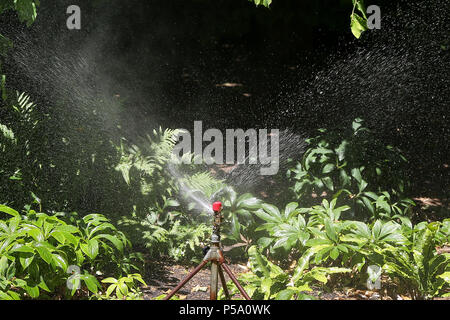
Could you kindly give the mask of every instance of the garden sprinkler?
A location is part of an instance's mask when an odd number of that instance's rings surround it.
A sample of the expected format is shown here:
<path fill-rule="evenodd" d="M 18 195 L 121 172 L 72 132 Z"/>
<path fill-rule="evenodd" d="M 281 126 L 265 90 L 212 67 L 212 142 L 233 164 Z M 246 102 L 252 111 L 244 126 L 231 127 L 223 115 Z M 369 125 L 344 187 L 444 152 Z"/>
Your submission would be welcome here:
<path fill-rule="evenodd" d="M 221 213 L 222 206 L 222 202 L 214 202 L 212 206 L 214 214 L 212 235 L 210 245 L 201 263 L 183 280 L 163 299 L 168 300 L 174 295 L 194 276 L 209 262 L 211 262 L 210 294 L 210 300 L 217 300 L 218 286 L 218 279 L 220 279 L 226 299 L 230 299 L 230 298 L 223 271 L 224 269 L 245 299 L 250 300 L 250 298 L 231 271 L 225 262 L 225 261 L 221 247 L 220 234 L 220 228 L 223 217 Z"/>

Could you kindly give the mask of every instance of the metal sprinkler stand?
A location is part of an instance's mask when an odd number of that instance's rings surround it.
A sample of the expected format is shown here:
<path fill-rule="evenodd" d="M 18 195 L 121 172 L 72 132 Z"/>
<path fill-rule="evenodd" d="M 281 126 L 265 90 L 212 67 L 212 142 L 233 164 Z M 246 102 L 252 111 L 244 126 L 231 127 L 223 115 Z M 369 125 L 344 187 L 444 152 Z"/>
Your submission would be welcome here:
<path fill-rule="evenodd" d="M 218 286 L 218 282 L 219 276 L 226 299 L 230 299 L 229 293 L 224 276 L 223 269 L 226 272 L 246 300 L 251 300 L 230 269 L 226 264 L 221 248 L 220 235 L 220 228 L 222 220 L 222 216 L 220 212 L 222 206 L 221 202 L 216 202 L 213 204 L 214 218 L 213 230 L 211 240 L 211 246 L 200 264 L 183 280 L 163 299 L 168 300 L 174 295 L 194 276 L 209 262 L 211 262 L 210 298 L 210 300 L 217 300 Z"/>

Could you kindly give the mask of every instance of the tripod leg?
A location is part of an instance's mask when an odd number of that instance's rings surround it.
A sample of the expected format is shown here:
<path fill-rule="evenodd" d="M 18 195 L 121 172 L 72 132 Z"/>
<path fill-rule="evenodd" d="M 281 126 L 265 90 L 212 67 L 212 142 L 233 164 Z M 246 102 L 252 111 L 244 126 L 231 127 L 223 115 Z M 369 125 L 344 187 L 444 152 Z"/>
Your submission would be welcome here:
<path fill-rule="evenodd" d="M 219 265 L 218 269 L 220 278 L 221 280 L 222 286 L 226 299 L 229 300 L 231 299 L 229 294 L 225 279 L 223 272 L 222 267 Z"/>
<path fill-rule="evenodd" d="M 217 300 L 218 286 L 218 264 L 216 261 L 212 261 L 211 266 L 211 273 L 210 292 L 210 300 Z"/>
<path fill-rule="evenodd" d="M 246 300 L 251 300 L 250 298 L 233 274 L 229 268 L 224 262 L 222 265 L 222 266 L 227 274 L 228 274 L 231 279 L 237 287 Z"/>
<path fill-rule="evenodd" d="M 164 300 L 168 300 L 182 288 L 188 281 L 204 267 L 208 262 L 207 260 L 203 260 L 189 275 L 172 290 L 164 299 Z"/>

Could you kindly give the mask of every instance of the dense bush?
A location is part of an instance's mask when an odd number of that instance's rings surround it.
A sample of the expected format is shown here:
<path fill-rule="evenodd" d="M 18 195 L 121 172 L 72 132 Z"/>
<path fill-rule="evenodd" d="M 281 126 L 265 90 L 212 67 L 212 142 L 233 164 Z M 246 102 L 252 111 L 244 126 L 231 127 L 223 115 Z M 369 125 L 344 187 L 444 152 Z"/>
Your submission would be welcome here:
<path fill-rule="evenodd" d="M 79 220 L 75 213 L 68 215 L 62 213 L 51 215 L 30 210 L 22 214 L 1 204 L 0 209 L 0 215 L 11 215 L 9 219 L 0 219 L 0 298 L 5 299 L 36 298 L 53 298 L 57 299 L 75 297 L 81 298 L 98 293 L 103 289 L 97 278 L 107 275 L 122 276 L 138 269 L 137 265 L 142 259 L 138 254 L 129 254 L 130 242 L 104 216 L 97 214 L 88 215 Z"/>
<path fill-rule="evenodd" d="M 360 219 L 373 219 L 398 215 L 407 215 L 415 204 L 404 195 L 409 185 L 405 169 L 406 159 L 398 149 L 393 146 L 387 146 L 374 135 L 368 128 L 364 127 L 362 119 L 355 119 L 351 128 L 341 128 L 335 131 L 328 131 L 322 128 L 318 136 L 306 140 L 309 144 L 309 148 L 302 157 L 302 161 L 296 164 L 295 168 L 289 170 L 288 175 L 294 183 L 293 191 L 303 204 L 314 205 L 322 197 L 329 199 L 338 199 L 340 203 L 350 206 L 348 213 L 349 217 Z"/>
<path fill-rule="evenodd" d="M 393 221 L 385 221 L 377 220 L 369 225 L 359 221 L 339 220 L 340 208 L 335 209 L 324 204 L 321 211 L 311 209 L 290 211 L 292 221 L 299 221 L 292 224 L 284 223 L 274 210 L 275 215 L 260 214 L 268 222 L 262 226 L 270 234 L 260 241 L 265 246 L 271 245 L 271 250 L 281 245 L 289 247 L 290 251 L 285 251 L 282 259 L 288 262 L 284 270 L 262 255 L 261 250 L 254 246 L 249 251 L 251 272 L 243 274 L 239 279 L 253 298 L 266 299 L 311 299 L 307 292 L 312 291 L 311 286 L 314 282 L 331 285 L 329 276 L 336 273 L 350 273 L 354 275 L 353 285 L 358 286 L 362 284 L 369 265 L 379 265 L 382 273 L 388 276 L 397 286 L 396 293 L 407 294 L 414 299 L 428 299 L 438 296 L 448 296 L 450 288 L 449 274 L 450 268 L 450 254 L 437 252 L 435 248 L 449 243 L 450 237 L 449 227 L 450 219 L 439 222 L 428 223 L 423 222 L 414 226 L 406 218 L 401 225 Z M 238 289 L 230 282 L 231 292 L 236 295 Z M 341 275 L 339 283 L 353 281 Z M 292 254 L 294 249 L 301 254 L 296 259 Z M 293 225 L 301 226 L 300 230 L 294 230 Z M 296 208 L 291 203 L 290 208 Z"/>

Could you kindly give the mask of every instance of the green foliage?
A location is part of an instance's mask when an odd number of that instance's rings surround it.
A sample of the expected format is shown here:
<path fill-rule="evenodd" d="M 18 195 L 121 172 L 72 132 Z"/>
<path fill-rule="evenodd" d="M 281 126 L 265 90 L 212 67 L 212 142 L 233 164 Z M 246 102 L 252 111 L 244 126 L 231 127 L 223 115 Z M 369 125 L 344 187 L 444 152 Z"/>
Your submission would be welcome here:
<path fill-rule="evenodd" d="M 388 218 L 398 215 L 407 215 L 415 202 L 403 196 L 408 184 L 403 168 L 407 160 L 398 149 L 392 146 L 386 146 L 374 136 L 368 128 L 364 127 L 362 119 L 354 119 L 351 130 L 327 131 L 321 128 L 319 136 L 306 140 L 310 146 L 294 169 L 289 170 L 288 175 L 294 182 L 293 190 L 299 199 L 309 204 L 314 204 L 319 195 L 333 199 L 337 198 L 350 208 L 349 215 L 358 219 L 377 218 L 383 217 Z"/>
<path fill-rule="evenodd" d="M 350 18 L 350 28 L 353 34 L 356 38 L 360 38 L 362 32 L 368 30 L 367 23 L 366 8 L 363 0 L 352 0 L 353 5 L 353 9 Z M 254 2 L 256 6 L 262 5 L 267 8 L 269 8 L 273 0 L 248 0 Z"/>
<path fill-rule="evenodd" d="M 293 272 L 285 271 L 278 266 L 269 261 L 266 257 L 262 255 L 256 246 L 252 246 L 248 251 L 249 255 L 249 263 L 251 271 L 241 275 L 239 281 L 244 284 L 246 291 L 252 299 L 263 300 L 271 299 L 284 300 L 308 300 L 316 298 L 304 293 L 311 291 L 310 284 L 317 282 L 324 284 L 328 282 L 327 275 L 338 273 L 350 272 L 350 269 L 340 268 L 327 268 L 317 267 L 305 272 L 306 263 L 299 264 Z M 231 295 L 237 294 L 237 288 L 231 282 L 227 284 Z M 220 296 L 222 298 L 223 293 L 221 289 Z"/>
<path fill-rule="evenodd" d="M 2 15 L 5 11 L 10 10 L 16 11 L 20 21 L 27 24 L 28 28 L 34 22 L 37 16 L 37 8 L 39 5 L 39 0 L 0 0 L 0 15 Z M 2 64 L 1 57 L 5 57 L 9 49 L 13 47 L 11 40 L 0 34 L 0 73 Z M 4 85 L 5 77 L 4 75 L 0 74 L 0 77 L 2 77 L 2 83 L 1 88 L 2 94 L 2 98 L 5 99 Z"/>
<path fill-rule="evenodd" d="M 106 284 L 110 283 L 104 295 L 100 295 L 100 299 L 105 298 L 110 300 L 114 295 L 115 299 L 126 300 L 142 300 L 142 294 L 139 290 L 136 285 L 137 282 L 141 283 L 146 286 L 145 282 L 140 274 L 130 274 L 125 277 L 122 277 L 118 279 L 111 277 L 102 280 L 101 282 Z"/>
<path fill-rule="evenodd" d="M 233 188 L 228 186 L 222 188 L 216 193 L 212 195 L 213 199 L 222 201 L 223 205 L 222 214 L 224 217 L 224 221 L 223 231 L 226 237 L 225 242 L 227 244 L 227 239 L 233 242 L 238 241 L 244 241 L 245 244 L 250 244 L 251 241 L 256 238 L 256 222 L 254 215 L 261 205 L 261 201 L 249 193 L 246 193 L 239 196 Z"/>
<path fill-rule="evenodd" d="M 102 215 L 95 214 L 89 215 L 80 220 L 76 219 L 74 213 L 65 222 L 66 214 L 49 215 L 31 210 L 22 215 L 7 206 L 1 205 L 0 212 L 12 216 L 5 220 L 0 220 L 0 291 L 4 298 L 32 298 L 71 297 L 77 293 L 81 296 L 89 291 L 95 295 L 101 287 L 95 275 L 106 272 L 119 275 L 129 272 L 131 268 L 136 268 L 132 263 L 126 263 L 127 259 L 125 250 L 129 245 L 129 241 Z M 83 272 L 70 275 L 71 266 L 77 266 Z M 86 286 L 79 291 L 77 286 L 81 283 Z M 68 287 L 68 283 L 72 283 L 72 291 Z M 71 224 L 70 220 L 76 222 Z"/>
<path fill-rule="evenodd" d="M 38 0 L 0 0 L 0 15 L 6 10 L 14 10 L 16 11 L 21 22 L 26 23 L 28 27 L 34 22 L 37 16 L 37 8 L 40 3 Z"/>
<path fill-rule="evenodd" d="M 154 257 L 162 256 L 166 256 L 170 257 L 176 261 L 199 261 L 202 257 L 201 245 L 206 244 L 211 231 L 211 227 L 203 223 L 197 224 L 181 224 L 181 220 L 172 221 L 163 225 L 159 225 L 154 221 L 147 219 L 128 218 L 124 217 L 120 222 L 120 226 L 128 235 L 135 245 L 144 247 L 149 254 Z"/>
<path fill-rule="evenodd" d="M 341 220 L 341 213 L 350 208 L 346 206 L 336 207 L 337 198 L 329 202 L 324 198 L 322 204 L 308 208 L 298 208 L 297 203 L 289 203 L 282 213 L 273 205 L 261 204 L 261 208 L 254 213 L 265 222 L 258 229 L 268 233 L 257 241 L 262 249 L 267 247 L 272 255 L 277 248 L 285 248 L 278 255 L 279 265 L 290 265 L 295 257 L 299 255 L 294 272 L 288 272 L 289 282 L 286 278 L 286 273 L 263 256 L 253 246 L 249 252 L 253 272 L 241 276 L 251 294 L 256 292 L 255 297 L 267 299 L 276 297 L 284 299 L 296 298 L 311 290 L 309 284 L 313 279 L 327 284 L 328 275 L 337 272 L 349 272 L 360 273 L 359 277 L 363 278 L 366 267 L 370 265 L 381 265 L 383 271 L 409 293 L 414 298 L 429 298 L 443 294 L 449 289 L 445 274 L 448 270 L 448 254 L 437 254 L 435 248 L 449 243 L 449 220 L 427 224 L 426 222 L 420 223 L 414 227 L 408 217 L 396 216 L 397 221 L 376 219 L 368 224 L 360 221 Z M 261 292 L 255 288 L 267 288 Z M 285 287 L 281 292 L 275 288 Z M 275 291 L 269 291 L 273 284 Z"/>
<path fill-rule="evenodd" d="M 9 91 L 6 99 L 0 107 L 3 116 L 1 121 L 14 135 L 14 142 L 0 138 L 1 148 L 6 150 L 0 158 L 0 203 L 6 203 L 17 208 L 21 208 L 30 203 L 30 192 L 37 194 L 48 211 L 77 211 L 82 215 L 94 211 L 108 212 L 111 218 L 118 218 L 113 216 L 117 211 L 127 211 L 131 206 L 127 198 L 127 191 L 119 173 L 113 170 L 118 161 L 118 156 L 110 136 L 98 129 L 100 118 L 94 114 L 90 117 L 79 119 L 67 114 L 67 108 L 62 109 L 61 105 L 54 105 L 50 110 L 34 104 L 28 95 Z"/>
<path fill-rule="evenodd" d="M 265 7 L 269 8 L 269 7 L 272 2 L 272 0 L 250 0 L 248 1 L 254 2 L 256 6 L 263 5 Z"/>
<path fill-rule="evenodd" d="M 262 208 L 254 213 L 265 222 L 256 229 L 259 230 L 265 230 L 269 233 L 269 237 L 262 237 L 258 240 L 258 244 L 261 248 L 265 248 L 269 246 L 273 249 L 283 248 L 285 252 L 289 252 L 294 248 L 303 248 L 310 235 L 308 228 L 312 226 L 310 221 L 306 222 L 305 218 L 301 214 L 303 210 L 299 209 L 297 203 L 291 201 L 286 207 L 283 213 L 280 213 L 278 209 L 274 206 L 269 204 L 262 204 Z"/>
<path fill-rule="evenodd" d="M 167 176 L 164 171 L 164 167 L 172 157 L 172 151 L 177 141 L 176 137 L 179 131 L 159 128 L 159 131 L 154 130 L 152 135 L 148 135 L 141 141 L 140 146 L 134 145 L 126 148 L 126 140 L 122 140 L 118 148 L 121 158 L 115 169 L 121 172 L 125 181 L 131 188 L 138 189 L 140 195 L 144 195 L 147 199 L 147 203 L 156 203 L 155 198 L 158 192 L 161 194 L 172 193 L 173 189 Z"/>
<path fill-rule="evenodd" d="M 361 34 L 365 31 L 368 30 L 367 23 L 366 8 L 363 0 L 352 0 L 353 4 L 353 8 L 351 16 L 350 15 L 351 21 L 351 25 L 350 23 L 351 30 L 353 34 L 356 38 L 360 38 Z M 355 12 L 356 8 L 359 12 L 359 14 Z"/>
<path fill-rule="evenodd" d="M 404 288 L 414 299 L 430 299 L 443 293 L 449 290 L 448 272 L 450 271 L 450 253 L 438 254 L 435 249 L 438 239 L 437 235 L 441 226 L 437 221 L 433 223 L 421 223 L 415 226 L 411 231 L 410 241 L 406 245 L 400 246 L 396 246 L 388 245 L 375 251 L 383 257 L 383 270 L 392 278 L 400 284 L 400 288 Z"/>

